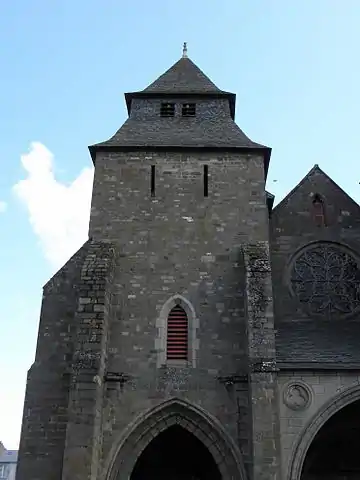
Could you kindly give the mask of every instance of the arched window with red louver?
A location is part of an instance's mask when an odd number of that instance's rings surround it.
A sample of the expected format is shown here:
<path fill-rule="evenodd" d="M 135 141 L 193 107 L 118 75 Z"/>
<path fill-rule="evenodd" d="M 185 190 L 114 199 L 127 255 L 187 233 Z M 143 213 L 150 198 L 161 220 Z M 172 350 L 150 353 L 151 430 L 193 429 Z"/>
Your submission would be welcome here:
<path fill-rule="evenodd" d="M 168 316 L 167 323 L 167 360 L 188 360 L 188 318 L 186 312 L 179 304 L 173 307 Z"/>
<path fill-rule="evenodd" d="M 313 198 L 312 205 L 313 212 L 313 216 L 315 223 L 318 227 L 322 227 L 326 225 L 325 212 L 324 202 L 320 196 L 320 195 L 316 194 Z"/>

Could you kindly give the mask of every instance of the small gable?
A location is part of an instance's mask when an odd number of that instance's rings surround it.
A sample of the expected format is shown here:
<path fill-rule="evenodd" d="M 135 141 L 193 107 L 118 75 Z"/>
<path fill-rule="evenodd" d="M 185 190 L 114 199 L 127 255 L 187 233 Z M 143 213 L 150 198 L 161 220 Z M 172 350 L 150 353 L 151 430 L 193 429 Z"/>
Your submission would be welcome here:
<path fill-rule="evenodd" d="M 329 359 L 338 347 L 334 339 L 339 338 L 342 345 L 347 341 L 349 333 L 342 330 L 344 324 L 343 319 L 350 321 L 358 310 L 359 301 L 356 286 L 358 275 L 357 261 L 360 255 L 360 206 L 336 184 L 319 166 L 315 165 L 293 190 L 273 209 L 270 222 L 270 241 L 275 322 L 277 333 L 277 355 L 284 361 L 288 361 L 291 349 L 297 357 L 294 341 L 302 343 L 309 359 L 322 355 L 323 360 Z M 326 331 L 327 339 L 321 343 L 320 333 L 325 331 L 323 321 L 327 322 Z M 291 329 L 292 335 L 287 334 Z"/>
<path fill-rule="evenodd" d="M 339 230 L 345 228 L 349 229 L 360 228 L 360 206 L 340 187 L 316 164 L 310 171 L 299 183 L 272 211 L 272 229 L 277 229 L 277 233 L 289 231 L 293 235 L 297 233 L 300 234 L 315 232 L 319 233 L 319 229 L 326 228 L 335 229 Z"/>

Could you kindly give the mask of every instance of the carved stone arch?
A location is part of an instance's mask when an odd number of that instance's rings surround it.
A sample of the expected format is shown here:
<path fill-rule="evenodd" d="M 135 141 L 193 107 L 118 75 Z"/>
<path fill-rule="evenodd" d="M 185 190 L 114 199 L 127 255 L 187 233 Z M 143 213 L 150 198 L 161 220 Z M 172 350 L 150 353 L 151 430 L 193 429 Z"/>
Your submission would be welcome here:
<path fill-rule="evenodd" d="M 188 321 L 188 353 L 187 366 L 196 367 L 196 359 L 199 346 L 199 341 L 197 336 L 197 332 L 199 327 L 199 322 L 194 308 L 190 301 L 180 294 L 176 294 L 169 298 L 162 307 L 156 321 L 157 335 L 155 341 L 155 348 L 157 352 L 157 366 L 159 368 L 167 363 L 166 354 L 167 326 L 168 317 L 171 310 L 177 305 L 179 305 L 183 308 L 187 315 Z M 171 365 L 175 365 L 182 362 L 171 362 Z"/>
<path fill-rule="evenodd" d="M 174 425 L 178 425 L 190 432 L 199 439 L 210 452 L 218 468 L 223 480 L 247 480 L 243 460 L 239 449 L 217 420 L 201 408 L 183 400 L 174 398 L 147 411 L 135 419 L 123 433 L 110 451 L 104 470 L 103 480 L 129 480 L 136 463 L 141 454 L 154 438 L 159 434 Z"/>
<path fill-rule="evenodd" d="M 288 480 L 300 480 L 305 459 L 310 446 L 316 435 L 329 419 L 338 412 L 348 405 L 360 399 L 360 385 L 356 384 L 344 390 L 324 404 L 322 408 L 312 417 L 300 436 L 295 445 L 289 462 L 288 476 Z"/>

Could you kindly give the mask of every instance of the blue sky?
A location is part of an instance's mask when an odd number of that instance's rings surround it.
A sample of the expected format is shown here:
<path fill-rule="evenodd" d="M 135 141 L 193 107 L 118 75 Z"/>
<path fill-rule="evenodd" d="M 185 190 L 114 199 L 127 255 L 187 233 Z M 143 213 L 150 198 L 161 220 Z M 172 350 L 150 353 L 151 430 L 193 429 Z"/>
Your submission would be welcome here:
<path fill-rule="evenodd" d="M 126 118 L 123 92 L 143 88 L 179 59 L 183 42 L 188 41 L 189 55 L 219 87 L 237 93 L 237 122 L 252 140 L 271 146 L 273 150 L 268 186 L 278 201 L 317 163 L 356 200 L 360 200 L 360 168 L 358 158 L 360 95 L 360 0 L 184 0 L 180 2 L 132 0 L 18 0 L 0 2 L 0 80 L 1 124 L 0 177 L 1 293 L 0 376 L 2 384 L 0 395 L 0 438 L 8 448 L 16 448 L 19 439 L 26 375 L 34 357 L 42 286 L 48 279 L 86 239 L 92 176 L 92 165 L 86 146 L 109 138 Z"/>

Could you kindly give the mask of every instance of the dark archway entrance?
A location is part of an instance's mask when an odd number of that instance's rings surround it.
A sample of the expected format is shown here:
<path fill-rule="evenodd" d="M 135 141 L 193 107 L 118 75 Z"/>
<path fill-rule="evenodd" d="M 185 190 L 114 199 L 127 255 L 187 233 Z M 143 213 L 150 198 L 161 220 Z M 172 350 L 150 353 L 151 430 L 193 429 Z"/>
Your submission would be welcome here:
<path fill-rule="evenodd" d="M 346 406 L 332 416 L 323 426 L 318 432 L 310 446 L 306 455 L 300 480 L 360 480 L 360 399 Z"/>
<path fill-rule="evenodd" d="M 179 425 L 174 425 L 165 430 L 152 440 L 142 453 L 136 463 L 131 476 L 131 480 L 221 480 L 221 476 L 213 457 L 203 443 L 194 435 Z"/>

